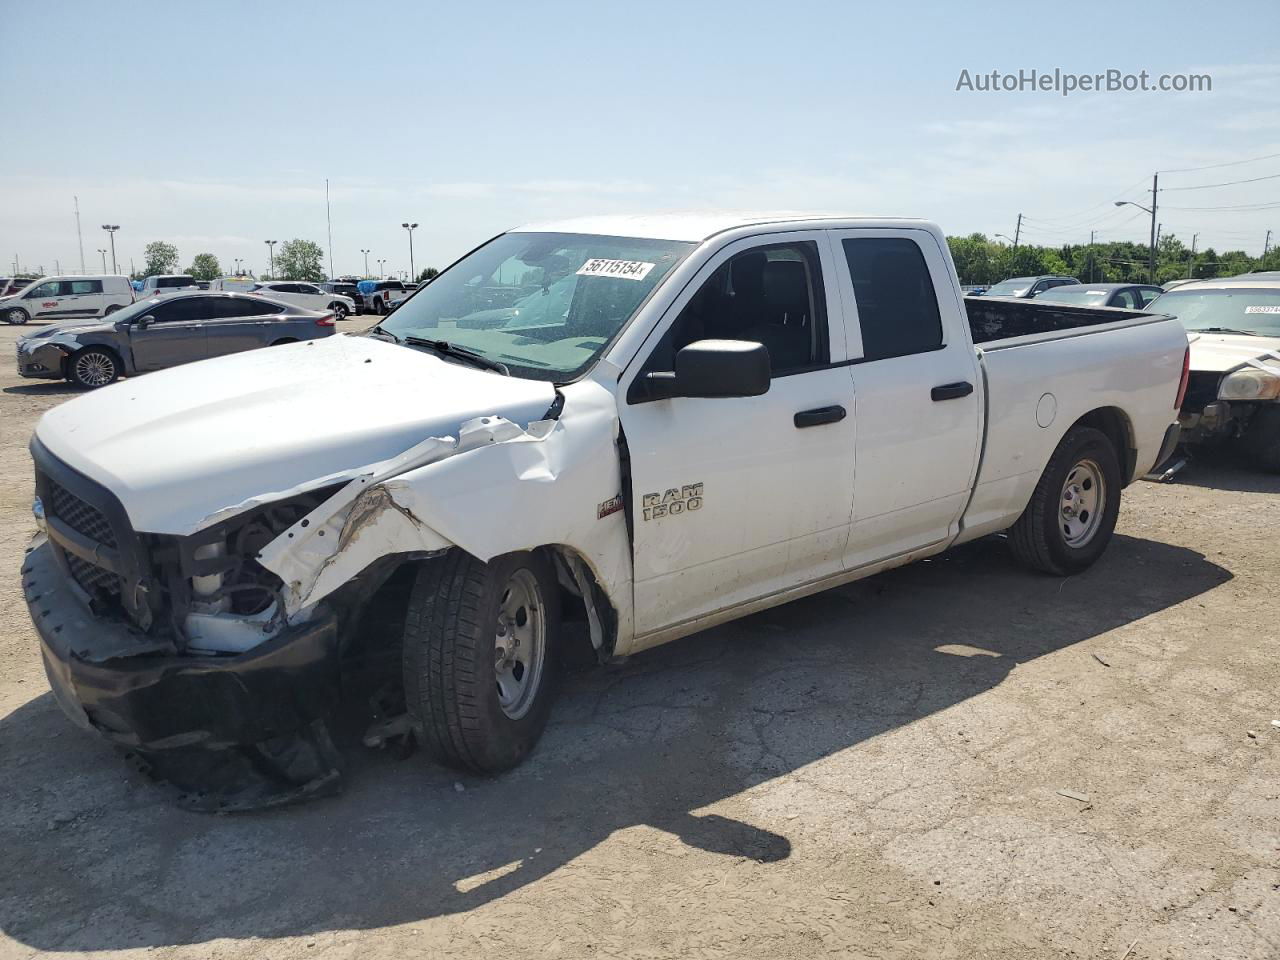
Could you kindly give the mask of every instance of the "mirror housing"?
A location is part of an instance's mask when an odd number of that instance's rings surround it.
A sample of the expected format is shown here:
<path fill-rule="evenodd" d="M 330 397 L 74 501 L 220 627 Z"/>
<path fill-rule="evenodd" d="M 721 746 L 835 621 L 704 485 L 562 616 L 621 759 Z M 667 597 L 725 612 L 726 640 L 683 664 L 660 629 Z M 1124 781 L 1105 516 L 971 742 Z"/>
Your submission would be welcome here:
<path fill-rule="evenodd" d="M 685 346 L 676 353 L 673 372 L 650 372 L 643 377 L 648 399 L 663 399 L 675 397 L 706 398 L 734 398 L 759 396 L 768 392 L 771 380 L 771 362 L 767 348 L 758 342 L 733 340 L 700 340 Z"/>
<path fill-rule="evenodd" d="M 134 324 L 140 329 L 145 329 L 155 322 L 154 316 L 148 314 L 134 321 Z"/>

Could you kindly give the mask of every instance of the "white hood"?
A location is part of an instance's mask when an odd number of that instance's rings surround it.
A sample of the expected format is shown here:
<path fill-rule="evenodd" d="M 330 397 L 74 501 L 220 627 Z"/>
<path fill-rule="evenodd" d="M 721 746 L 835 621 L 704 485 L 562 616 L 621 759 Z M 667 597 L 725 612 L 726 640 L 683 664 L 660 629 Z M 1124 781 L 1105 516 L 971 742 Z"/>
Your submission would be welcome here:
<path fill-rule="evenodd" d="M 1253 359 L 1264 357 L 1267 352 L 1280 352 L 1280 338 L 1244 335 L 1234 335 L 1189 331 L 1189 341 L 1191 345 L 1190 367 L 1192 371 L 1207 372 L 1227 372 Z M 1280 365 L 1273 358 L 1263 361 L 1273 365 Z"/>
<path fill-rule="evenodd" d="M 552 383 L 510 377 L 445 360 L 431 353 L 365 337 L 337 336 L 326 339 L 256 350 L 131 379 L 69 401 L 43 415 L 35 435 L 50 452 L 75 469 L 108 487 L 123 503 L 137 531 L 184 534 L 196 531 L 212 516 L 250 500 L 272 499 L 353 475 L 360 468 L 394 456 L 430 437 L 457 436 L 460 423 L 481 416 L 500 415 L 522 427 L 544 416 L 556 396 Z"/>

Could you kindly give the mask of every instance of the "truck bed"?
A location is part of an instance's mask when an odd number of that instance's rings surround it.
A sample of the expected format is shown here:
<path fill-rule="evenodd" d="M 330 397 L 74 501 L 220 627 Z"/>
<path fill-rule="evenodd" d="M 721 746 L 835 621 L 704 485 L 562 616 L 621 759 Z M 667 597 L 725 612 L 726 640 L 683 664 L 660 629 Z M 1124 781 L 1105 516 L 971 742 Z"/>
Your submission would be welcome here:
<path fill-rule="evenodd" d="M 964 301 L 974 343 L 980 346 L 991 342 L 1074 331 L 1082 328 L 1122 323 L 1138 319 L 1154 319 L 1154 315 L 1140 311 L 1109 307 L 1085 307 L 1028 299 L 965 297 Z"/>

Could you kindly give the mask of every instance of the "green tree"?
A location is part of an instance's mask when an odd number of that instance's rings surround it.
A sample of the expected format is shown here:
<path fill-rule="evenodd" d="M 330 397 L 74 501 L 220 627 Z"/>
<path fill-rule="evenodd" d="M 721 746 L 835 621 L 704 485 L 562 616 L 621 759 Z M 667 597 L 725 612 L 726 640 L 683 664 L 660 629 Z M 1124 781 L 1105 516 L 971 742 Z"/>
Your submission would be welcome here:
<path fill-rule="evenodd" d="M 178 269 L 179 261 L 179 254 L 177 249 L 174 245 L 161 241 L 155 241 L 146 245 L 144 249 L 145 265 L 143 271 L 144 275 L 155 275 L 172 274 Z"/>
<path fill-rule="evenodd" d="M 220 265 L 215 255 L 208 253 L 196 254 L 187 272 L 196 279 L 208 281 L 216 278 L 221 275 Z"/>
<path fill-rule="evenodd" d="M 281 244 L 275 255 L 275 279 L 296 280 L 317 282 L 326 279 L 322 267 L 324 256 L 324 249 L 312 241 L 301 239 L 292 239 Z"/>
<path fill-rule="evenodd" d="M 433 280 L 440 272 L 437 268 L 431 267 L 425 267 L 417 277 L 417 282 L 421 283 L 428 280 Z"/>

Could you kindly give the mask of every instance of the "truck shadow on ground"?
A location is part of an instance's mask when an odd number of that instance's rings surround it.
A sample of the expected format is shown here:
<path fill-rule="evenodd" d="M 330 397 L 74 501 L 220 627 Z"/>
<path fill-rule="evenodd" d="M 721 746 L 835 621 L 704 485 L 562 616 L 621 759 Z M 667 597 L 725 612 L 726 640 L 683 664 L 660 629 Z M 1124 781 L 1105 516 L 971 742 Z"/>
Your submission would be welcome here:
<path fill-rule="evenodd" d="M 1280 474 L 1268 472 L 1254 463 L 1240 451 L 1228 444 L 1217 448 L 1208 448 L 1196 452 L 1185 468 L 1175 475 L 1173 483 L 1212 489 L 1242 492 L 1280 493 Z"/>
<path fill-rule="evenodd" d="M 468 778 L 392 753 L 355 753 L 345 793 L 337 798 L 265 814 L 217 817 L 178 810 L 95 740 L 71 728 L 45 693 L 1 721 L 0 842 L 12 867 L 0 874 L 0 929 L 19 942 L 44 950 L 110 950 L 375 928 L 472 910 L 540 880 L 569 884 L 555 873 L 620 830 L 646 824 L 701 850 L 770 864 L 789 857 L 792 842 L 777 830 L 728 818 L 707 807 L 993 689 L 1016 667 L 1201 595 L 1232 576 L 1191 549 L 1118 536 L 1103 560 L 1090 572 L 1067 581 L 1030 574 L 1014 566 L 999 539 L 983 540 L 935 559 L 766 612 L 636 657 L 620 667 L 577 672 L 568 680 L 542 745 L 523 767 L 495 781 Z M 635 856 L 659 855 L 649 831 L 647 847 Z M 596 880 L 630 884 L 626 875 Z"/>

